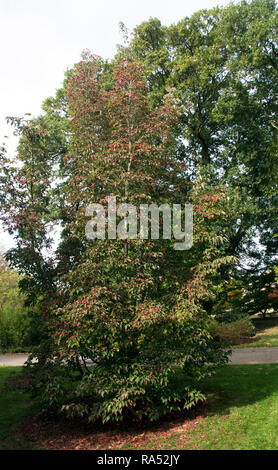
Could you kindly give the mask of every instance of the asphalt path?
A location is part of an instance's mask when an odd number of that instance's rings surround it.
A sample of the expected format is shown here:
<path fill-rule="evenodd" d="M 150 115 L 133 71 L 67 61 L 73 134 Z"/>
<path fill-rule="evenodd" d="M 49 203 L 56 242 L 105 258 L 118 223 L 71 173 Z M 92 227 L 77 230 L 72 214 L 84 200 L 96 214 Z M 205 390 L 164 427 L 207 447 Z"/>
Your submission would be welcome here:
<path fill-rule="evenodd" d="M 265 364 L 278 363 L 278 347 L 262 347 L 258 348 L 233 349 L 230 359 L 230 364 Z M 0 366 L 23 366 L 28 357 L 28 354 L 2 354 L 0 357 Z"/>

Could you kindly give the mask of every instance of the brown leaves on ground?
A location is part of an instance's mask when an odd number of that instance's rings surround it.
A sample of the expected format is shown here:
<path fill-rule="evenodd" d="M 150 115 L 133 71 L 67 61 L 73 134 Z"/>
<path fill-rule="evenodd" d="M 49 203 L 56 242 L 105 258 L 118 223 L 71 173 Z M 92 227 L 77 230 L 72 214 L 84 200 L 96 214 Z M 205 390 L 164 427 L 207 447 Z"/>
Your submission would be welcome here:
<path fill-rule="evenodd" d="M 180 416 L 172 414 L 164 417 L 154 424 L 132 424 L 124 425 L 123 423 L 112 426 L 113 425 L 88 424 L 81 421 L 67 419 L 63 416 L 49 413 L 40 413 L 33 417 L 27 417 L 18 430 L 18 435 L 30 446 L 41 449 L 54 450 L 97 450 L 120 449 L 134 448 L 143 449 L 154 448 L 152 449 L 167 448 L 167 441 L 173 437 L 177 437 L 177 448 L 182 448 L 189 437 L 192 429 L 204 419 L 205 415 L 205 407 L 199 407 L 189 413 Z"/>

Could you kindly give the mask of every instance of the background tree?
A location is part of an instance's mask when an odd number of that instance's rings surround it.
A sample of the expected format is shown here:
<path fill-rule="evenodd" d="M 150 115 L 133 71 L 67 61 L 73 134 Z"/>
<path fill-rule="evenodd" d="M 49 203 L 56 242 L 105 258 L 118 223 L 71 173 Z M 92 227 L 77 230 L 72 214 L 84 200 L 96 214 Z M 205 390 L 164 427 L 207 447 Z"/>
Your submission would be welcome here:
<path fill-rule="evenodd" d="M 207 172 L 216 184 L 222 184 L 239 190 L 233 204 L 238 216 L 230 223 L 225 252 L 238 258 L 238 265 L 234 268 L 227 267 L 222 269 L 222 279 L 228 281 L 231 275 L 251 278 L 251 269 L 256 277 L 261 271 L 272 268 L 277 255 L 277 239 L 272 238 L 277 226 L 277 182 L 272 177 L 277 171 L 277 134 L 273 123 L 277 108 L 277 14 L 275 2 L 254 0 L 211 10 L 202 10 L 170 27 L 165 27 L 155 18 L 136 27 L 128 52 L 146 65 L 149 78 L 149 95 L 154 102 L 159 102 L 167 86 L 174 86 L 182 105 L 183 112 L 180 116 L 180 135 L 184 140 L 180 141 L 179 152 L 189 167 L 192 180 L 201 172 Z"/>
<path fill-rule="evenodd" d="M 20 141 L 15 159 L 8 158 L 4 147 L 0 155 L 1 161 L 0 188 L 0 215 L 4 228 L 14 239 L 14 247 L 6 252 L 5 257 L 11 267 L 15 269 L 20 276 L 18 283 L 19 289 L 25 294 L 25 306 L 29 307 L 28 314 L 30 318 L 32 334 L 31 344 L 48 343 L 48 328 L 44 321 L 48 318 L 49 305 L 56 303 L 56 264 L 53 256 L 51 230 L 57 217 L 57 211 L 55 211 L 55 190 L 52 186 L 57 178 L 58 158 L 64 137 L 61 139 L 57 124 L 54 133 L 49 119 L 42 116 L 36 119 L 7 118 L 15 128 L 15 134 L 20 136 Z"/>

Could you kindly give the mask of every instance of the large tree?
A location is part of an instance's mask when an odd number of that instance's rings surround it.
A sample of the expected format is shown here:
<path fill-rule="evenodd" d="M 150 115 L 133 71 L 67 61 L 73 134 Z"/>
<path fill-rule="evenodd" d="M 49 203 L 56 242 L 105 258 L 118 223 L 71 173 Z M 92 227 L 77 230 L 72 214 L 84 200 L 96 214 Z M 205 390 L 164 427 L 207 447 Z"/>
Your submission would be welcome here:
<path fill-rule="evenodd" d="M 222 279 L 228 281 L 231 275 L 246 277 L 246 283 L 251 275 L 257 275 L 272 267 L 277 257 L 277 239 L 272 236 L 277 230 L 277 179 L 273 177 L 277 172 L 277 130 L 275 126 L 278 87 L 277 76 L 277 11 L 275 2 L 271 0 L 253 0 L 210 10 L 202 10 L 172 26 L 163 27 L 158 19 L 151 19 L 135 28 L 133 39 L 128 48 L 129 54 L 146 65 L 148 72 L 149 95 L 154 102 L 159 102 L 167 86 L 174 86 L 178 97 L 183 105 L 183 111 L 180 116 L 180 136 L 184 138 L 179 148 L 180 155 L 190 166 L 192 181 L 201 172 L 207 172 L 214 182 L 237 189 L 237 196 L 232 203 L 238 216 L 230 222 L 225 253 L 239 257 L 237 267 L 222 269 Z"/>
<path fill-rule="evenodd" d="M 51 128 L 47 134 L 49 154 L 44 153 L 44 165 L 42 169 L 41 149 L 37 154 L 34 165 L 29 141 L 24 134 L 19 151 L 24 164 L 22 168 L 6 167 L 4 182 L 17 178 L 22 186 L 30 184 L 23 193 L 20 186 L 15 186 L 7 202 L 19 210 L 21 198 L 36 188 L 36 207 L 40 207 L 40 232 L 25 218 L 25 225 L 16 228 L 17 237 L 23 245 L 9 255 L 12 262 L 20 267 L 28 242 L 29 255 L 25 267 L 29 279 L 44 290 L 41 294 L 42 315 L 50 338 L 44 364 L 30 365 L 31 370 L 38 368 L 40 390 L 47 403 L 60 403 L 68 412 L 86 415 L 91 419 L 121 419 L 128 413 L 137 418 L 144 416 L 154 419 L 171 410 L 190 407 L 203 398 L 198 385 L 201 378 L 212 373 L 215 366 L 225 362 L 226 356 L 221 346 L 210 334 L 208 318 L 200 303 L 213 295 L 212 287 L 222 265 L 232 263 L 234 258 L 226 256 L 222 246 L 225 241 L 224 222 L 235 215 L 229 209 L 230 189 L 212 184 L 208 176 L 200 176 L 193 186 L 187 175 L 187 168 L 177 152 L 179 103 L 170 89 L 157 107 L 148 98 L 143 66 L 125 59 L 110 73 L 99 58 L 86 54 L 73 70 L 67 82 L 67 111 L 70 118 L 68 149 L 60 166 L 60 181 L 53 172 L 41 188 L 39 182 L 30 178 L 29 170 L 46 171 L 51 167 L 53 141 L 60 150 L 59 141 L 51 139 Z M 117 204 L 179 204 L 190 203 L 194 205 L 194 242 L 191 250 L 176 251 L 173 239 L 132 238 L 125 225 L 125 213 L 119 215 L 126 237 L 117 235 L 116 239 L 88 240 L 85 235 L 86 209 L 90 203 L 102 204 L 106 210 L 108 196 L 117 196 Z M 62 227 L 61 242 L 50 267 L 41 272 L 51 273 L 43 285 L 40 276 L 41 268 L 49 264 L 33 263 L 43 258 L 46 242 L 43 222 L 58 216 L 53 207 L 58 193 L 62 203 L 59 217 Z M 36 127 L 31 149 L 44 147 L 40 128 Z M 90 358 L 95 366 L 89 369 L 85 361 Z M 28 132 L 35 126 L 36 121 L 28 124 Z M 34 191 L 30 201 L 34 205 Z M 66 361 L 67 368 L 59 366 Z M 31 268 L 38 271 L 32 275 Z"/>
<path fill-rule="evenodd" d="M 122 49 L 110 64 L 87 52 L 66 76 L 64 87 L 44 103 L 45 115 L 28 121 L 12 119 L 21 138 L 18 154 L 19 165 L 9 161 L 3 151 L 1 155 L 0 196 L 3 210 L 2 217 L 8 229 L 16 237 L 17 245 L 8 255 L 10 262 L 26 275 L 21 284 L 30 302 L 40 311 L 47 349 L 38 353 L 44 360 L 44 367 L 38 367 L 40 389 L 47 402 L 63 405 L 71 413 L 86 414 L 91 419 L 121 419 L 125 413 L 155 418 L 170 410 L 191 406 L 202 398 L 198 386 L 199 379 L 213 371 L 213 365 L 224 363 L 225 355 L 209 332 L 209 313 L 222 306 L 231 285 L 253 283 L 272 266 L 277 242 L 273 234 L 276 229 L 276 182 L 272 175 L 277 166 L 277 130 L 273 119 L 277 108 L 277 39 L 275 25 L 277 14 L 274 1 L 255 1 L 199 12 L 175 25 L 164 27 L 155 18 L 137 27 L 130 45 Z M 190 250 L 176 251 L 173 239 L 157 240 L 125 238 L 90 240 L 85 236 L 86 210 L 90 203 L 99 203 L 108 211 L 108 196 L 116 196 L 118 204 L 160 204 L 191 203 L 194 207 L 194 243 Z M 51 224 L 59 224 L 61 231 L 60 245 L 55 249 L 49 235 Z M 123 212 L 118 220 L 127 231 L 127 222 Z M 84 361 L 91 358 L 95 366 L 89 369 Z M 177 371 L 184 376 L 179 382 Z M 264 260 L 258 251 L 264 249 Z"/>

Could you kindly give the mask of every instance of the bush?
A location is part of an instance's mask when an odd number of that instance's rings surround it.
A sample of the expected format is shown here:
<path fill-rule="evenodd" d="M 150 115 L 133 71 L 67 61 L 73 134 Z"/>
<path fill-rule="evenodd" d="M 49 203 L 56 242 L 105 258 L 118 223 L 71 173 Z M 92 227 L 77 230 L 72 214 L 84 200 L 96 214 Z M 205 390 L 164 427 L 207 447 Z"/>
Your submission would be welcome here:
<path fill-rule="evenodd" d="M 90 421 L 121 421 L 125 419 L 141 420 L 142 419 L 155 420 L 166 413 L 188 409 L 205 399 L 199 388 L 201 380 L 214 372 L 216 366 L 222 365 L 228 360 L 219 343 L 214 340 L 207 330 L 207 315 L 200 313 L 194 317 L 191 313 L 187 322 L 176 319 L 170 324 L 161 318 L 159 322 L 151 322 L 137 331 L 133 329 L 130 339 L 122 337 L 122 343 L 117 343 L 112 354 L 100 347 L 95 356 L 95 365 L 84 367 L 80 345 L 95 341 L 94 336 L 98 334 L 88 323 L 75 338 L 78 343 L 79 357 L 74 351 L 73 335 L 70 330 L 66 341 L 71 340 L 71 360 L 69 349 L 62 350 L 61 346 L 53 351 L 52 358 L 49 353 L 47 360 L 43 366 L 31 363 L 32 355 L 26 371 L 29 376 L 29 382 L 35 396 L 39 395 L 40 399 L 46 407 L 56 406 L 64 411 L 69 417 L 80 416 L 85 417 Z M 66 335 L 67 324 L 63 331 Z"/>
<path fill-rule="evenodd" d="M 30 345 L 28 341 L 28 333 L 30 325 L 30 320 L 24 308 L 18 305 L 17 308 L 13 307 L 9 305 L 5 305 L 0 313 L 0 353 L 11 352 L 22 352 L 27 350 Z"/>
<path fill-rule="evenodd" d="M 226 322 L 220 322 L 215 319 L 212 320 L 211 325 L 211 332 L 214 337 L 218 339 L 223 343 L 227 345 L 237 345 L 241 343 L 244 339 L 249 338 L 255 335 L 255 328 L 252 323 L 249 317 L 242 317 L 234 321 Z"/>
<path fill-rule="evenodd" d="M 0 353 L 11 352 L 22 352 L 27 350 L 30 345 L 30 339 L 31 325 L 27 310 L 24 305 L 25 301 L 25 297 L 20 291 L 19 287 L 20 277 L 16 270 L 12 270 L 9 266 L 8 262 L 4 259 L 4 255 L 0 251 Z"/>

